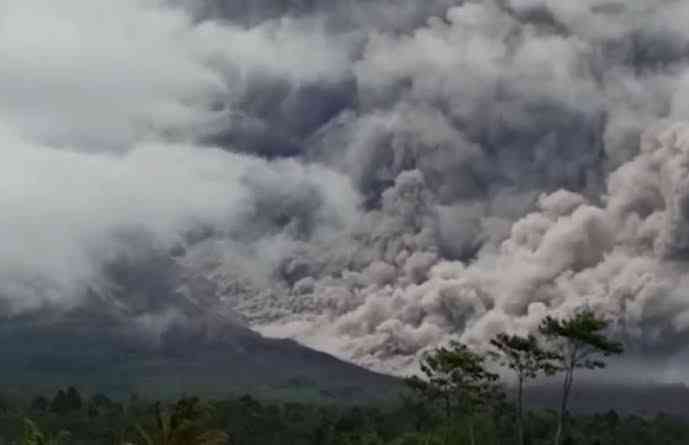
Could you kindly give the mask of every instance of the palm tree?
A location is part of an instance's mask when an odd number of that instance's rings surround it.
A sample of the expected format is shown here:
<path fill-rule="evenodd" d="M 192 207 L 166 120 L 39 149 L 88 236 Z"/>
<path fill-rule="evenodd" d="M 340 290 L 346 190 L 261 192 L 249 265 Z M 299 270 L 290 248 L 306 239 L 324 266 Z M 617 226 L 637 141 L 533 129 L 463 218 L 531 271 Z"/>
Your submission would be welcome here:
<path fill-rule="evenodd" d="M 35 422 L 25 417 L 24 422 L 24 434 L 22 440 L 21 445 L 60 445 L 65 444 L 67 440 L 71 437 L 69 432 L 65 431 L 61 431 L 53 435 L 47 433 L 42 431 Z"/>
<path fill-rule="evenodd" d="M 201 411 L 196 398 L 180 400 L 175 406 L 171 413 L 163 410 L 159 401 L 155 406 L 155 427 L 148 431 L 139 425 L 136 427 L 138 434 L 144 445 L 225 445 L 229 438 L 226 433 L 218 430 L 203 431 L 198 422 Z"/>

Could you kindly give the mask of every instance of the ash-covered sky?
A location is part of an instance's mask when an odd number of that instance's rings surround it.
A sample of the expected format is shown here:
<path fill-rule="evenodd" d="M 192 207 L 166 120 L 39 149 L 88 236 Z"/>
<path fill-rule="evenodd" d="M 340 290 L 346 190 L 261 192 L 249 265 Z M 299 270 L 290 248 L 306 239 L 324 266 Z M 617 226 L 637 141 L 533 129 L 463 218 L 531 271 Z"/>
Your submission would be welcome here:
<path fill-rule="evenodd" d="M 565 315 L 585 304 L 608 316 L 629 347 L 669 374 L 679 369 L 689 324 L 689 126 L 689 3 L 679 0 L 482 0 L 202 0 L 0 0 L 0 313 L 7 324 L 19 319 L 54 320 L 86 308 L 96 321 L 106 313 L 154 345 L 170 324 L 191 322 L 201 313 L 238 318 L 267 335 L 290 337 L 372 369 L 403 373 L 421 352 L 455 337 L 479 345 L 499 331 L 526 332 L 546 314 Z"/>

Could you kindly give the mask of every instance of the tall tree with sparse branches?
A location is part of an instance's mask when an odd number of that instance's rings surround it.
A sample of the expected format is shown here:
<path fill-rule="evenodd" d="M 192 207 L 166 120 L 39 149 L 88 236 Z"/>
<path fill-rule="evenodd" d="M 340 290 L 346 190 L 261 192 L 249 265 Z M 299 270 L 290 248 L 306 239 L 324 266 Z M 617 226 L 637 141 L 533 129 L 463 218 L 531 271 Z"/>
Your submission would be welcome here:
<path fill-rule="evenodd" d="M 524 445 L 523 387 L 527 380 L 536 378 L 539 373 L 553 374 L 557 371 L 551 361 L 558 357 L 553 353 L 546 351 L 540 346 L 537 338 L 533 335 L 523 336 L 500 333 L 490 343 L 496 348 L 500 363 L 514 371 L 516 378 L 517 393 L 515 398 L 516 412 L 517 439 L 519 445 Z"/>
<path fill-rule="evenodd" d="M 550 342 L 555 359 L 553 363 L 557 371 L 564 373 L 563 390 L 555 438 L 555 445 L 560 445 L 562 440 L 568 401 L 573 383 L 575 369 L 581 368 L 588 369 L 597 369 L 607 366 L 601 358 L 623 353 L 623 345 L 619 342 L 611 340 L 604 334 L 609 322 L 589 309 L 585 309 L 566 319 L 558 319 L 548 316 L 540 324 L 539 331 Z"/>

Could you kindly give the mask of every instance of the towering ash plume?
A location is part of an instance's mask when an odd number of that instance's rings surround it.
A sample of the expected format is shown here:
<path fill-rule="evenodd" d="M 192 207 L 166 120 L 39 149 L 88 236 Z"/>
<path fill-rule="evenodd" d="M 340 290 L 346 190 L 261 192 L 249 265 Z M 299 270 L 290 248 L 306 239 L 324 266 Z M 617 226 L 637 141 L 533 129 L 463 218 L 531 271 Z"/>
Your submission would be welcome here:
<path fill-rule="evenodd" d="M 585 304 L 608 315 L 632 346 L 667 358 L 678 352 L 689 329 L 689 299 L 685 295 L 689 245 L 689 126 L 680 123 L 689 118 L 689 3 L 679 0 L 580 1 L 552 0 L 353 0 L 349 2 L 280 0 L 123 0 L 119 2 L 0 0 L 0 229 L 0 310 L 7 324 L 28 318 L 53 321 L 79 310 L 116 320 L 139 340 L 156 344 L 170 328 L 221 315 L 270 335 L 290 337 L 369 367 L 394 372 L 404 371 L 421 351 L 456 337 L 479 344 L 501 330 L 526 332 L 546 314 L 564 315 Z"/>

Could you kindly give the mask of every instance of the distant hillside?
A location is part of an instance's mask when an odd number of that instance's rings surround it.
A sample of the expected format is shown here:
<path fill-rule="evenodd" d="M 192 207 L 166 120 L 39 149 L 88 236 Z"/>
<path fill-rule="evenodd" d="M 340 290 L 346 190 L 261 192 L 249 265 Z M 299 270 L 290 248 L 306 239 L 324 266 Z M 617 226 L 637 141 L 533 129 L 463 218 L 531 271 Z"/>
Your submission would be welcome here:
<path fill-rule="evenodd" d="M 579 414 L 606 412 L 610 410 L 614 410 L 621 414 L 654 415 L 661 412 L 689 419 L 689 388 L 682 384 L 626 384 L 578 382 L 574 387 L 571 397 L 570 408 L 572 412 Z M 532 407 L 557 409 L 559 401 L 560 389 L 558 384 L 536 386 L 528 388 L 527 395 L 528 405 Z"/>
<path fill-rule="evenodd" d="M 242 393 L 253 393 L 270 397 L 348 402 L 367 401 L 394 396 L 400 386 L 396 379 L 369 371 L 300 345 L 294 341 L 265 338 L 242 326 L 205 320 L 190 328 L 171 329 L 162 336 L 159 345 L 144 345 L 139 341 L 132 341 L 115 321 L 104 319 L 97 323 L 80 320 L 85 314 L 74 315 L 48 324 L 37 325 L 30 320 L 0 325 L 0 353 L 4 359 L 0 385 L 7 391 L 26 394 L 53 390 L 58 386 L 77 385 L 84 390 L 105 392 L 115 396 L 125 396 L 134 392 L 146 397 L 165 397 L 188 393 L 216 397 Z"/>

